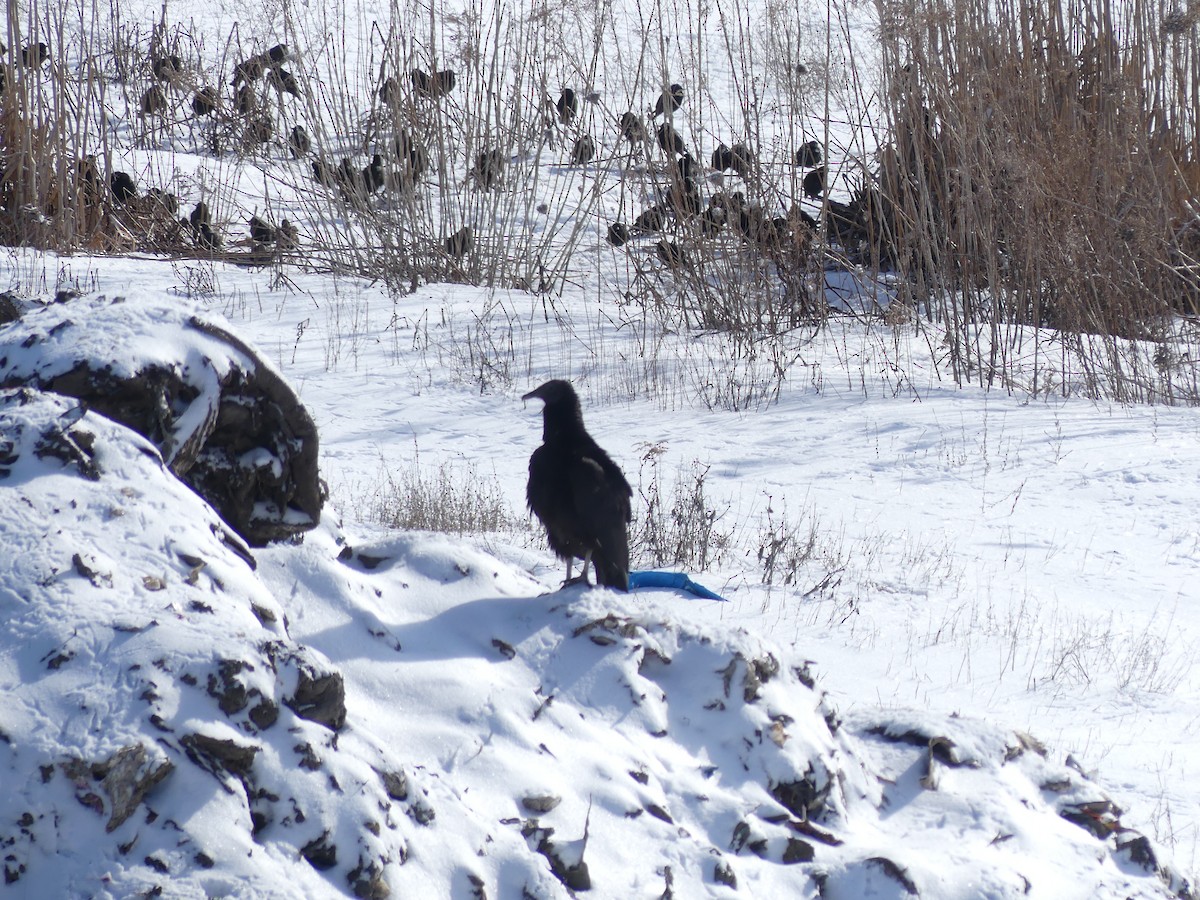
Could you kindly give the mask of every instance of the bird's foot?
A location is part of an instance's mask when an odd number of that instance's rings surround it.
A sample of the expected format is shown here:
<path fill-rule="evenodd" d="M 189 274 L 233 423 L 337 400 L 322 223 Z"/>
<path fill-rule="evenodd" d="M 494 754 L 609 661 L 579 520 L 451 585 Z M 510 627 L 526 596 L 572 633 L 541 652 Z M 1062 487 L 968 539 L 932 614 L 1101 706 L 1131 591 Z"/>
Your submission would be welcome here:
<path fill-rule="evenodd" d="M 581 574 L 568 578 L 563 581 L 560 589 L 565 589 L 565 588 L 577 585 L 582 585 L 586 587 L 591 587 L 586 573 L 581 573 Z"/>

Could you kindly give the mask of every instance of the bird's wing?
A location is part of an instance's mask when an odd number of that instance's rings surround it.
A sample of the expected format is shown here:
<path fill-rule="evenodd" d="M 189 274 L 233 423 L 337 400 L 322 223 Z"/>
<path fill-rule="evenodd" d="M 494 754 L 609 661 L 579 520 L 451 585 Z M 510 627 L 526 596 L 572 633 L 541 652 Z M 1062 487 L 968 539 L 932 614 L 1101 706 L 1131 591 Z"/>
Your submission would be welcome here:
<path fill-rule="evenodd" d="M 606 456 L 600 459 L 587 455 L 576 458 L 572 463 L 569 475 L 576 513 L 576 523 L 593 548 L 592 560 L 596 565 L 598 583 L 626 590 L 629 557 L 627 524 L 630 519 L 630 503 L 631 489 L 618 469 Z M 611 476 L 610 468 L 616 472 L 616 479 Z"/>

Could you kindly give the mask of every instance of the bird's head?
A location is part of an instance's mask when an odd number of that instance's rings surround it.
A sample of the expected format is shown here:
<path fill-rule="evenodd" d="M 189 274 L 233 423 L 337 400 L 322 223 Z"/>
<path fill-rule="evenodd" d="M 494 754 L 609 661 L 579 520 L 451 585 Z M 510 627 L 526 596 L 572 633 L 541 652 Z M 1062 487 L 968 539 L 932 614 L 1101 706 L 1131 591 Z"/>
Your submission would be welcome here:
<path fill-rule="evenodd" d="M 522 400 L 541 399 L 544 403 L 543 413 L 544 421 L 543 438 L 548 439 L 574 426 L 570 423 L 582 423 L 581 409 L 577 394 L 569 382 L 561 379 L 554 379 L 544 383 L 533 390 L 523 395 Z"/>
<path fill-rule="evenodd" d="M 538 387 L 522 396 L 522 400 L 541 399 L 547 407 L 568 404 L 578 406 L 578 396 L 570 383 L 561 379 L 551 379 Z"/>

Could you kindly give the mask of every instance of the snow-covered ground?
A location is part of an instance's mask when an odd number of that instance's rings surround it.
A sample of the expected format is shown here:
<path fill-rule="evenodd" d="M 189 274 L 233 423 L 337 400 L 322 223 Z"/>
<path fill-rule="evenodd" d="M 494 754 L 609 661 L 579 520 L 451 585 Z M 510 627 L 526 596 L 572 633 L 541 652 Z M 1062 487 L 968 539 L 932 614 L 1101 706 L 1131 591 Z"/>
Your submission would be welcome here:
<path fill-rule="evenodd" d="M 18 460 L 0 481 L 0 686 L 10 701 L 0 716 L 0 845 L 13 896 L 129 896 L 161 885 L 165 896 L 319 896 L 388 885 L 393 896 L 563 896 L 550 865 L 584 858 L 595 896 L 905 896 L 953 898 L 1170 896 L 1200 864 L 1200 669 L 1200 417 L 1193 408 L 1122 406 L 955 386 L 938 365 L 942 347 L 931 326 L 869 324 L 850 318 L 747 349 L 718 334 L 679 334 L 660 327 L 621 293 L 638 269 L 670 285 L 640 250 L 609 248 L 601 235 L 626 198 L 605 190 L 588 210 L 565 289 L 549 297 L 439 283 L 400 295 L 361 279 L 179 259 L 59 257 L 14 250 L 0 260 L 0 286 L 43 299 L 59 285 L 197 307 L 255 345 L 300 395 L 320 430 L 322 474 L 331 491 L 322 525 L 299 542 L 259 550 L 251 572 L 204 504 L 167 474 L 145 443 L 89 412 L 74 426 L 96 434 L 98 482 L 33 447 L 76 416 L 70 401 L 2 396 L 0 454 Z M 709 554 L 690 574 L 727 599 L 712 602 L 669 591 L 556 590 L 563 571 L 524 512 L 525 466 L 541 435 L 540 407 L 518 398 L 550 376 L 574 381 L 590 431 L 628 474 L 640 520 L 652 498 L 703 497 L 684 543 Z M 501 531 L 458 537 L 385 528 L 376 511 L 397 505 L 395 485 L 439 479 L 492 497 L 510 524 Z M 242 207 L 225 215 L 230 229 L 304 169 L 279 145 L 261 163 L 237 168 Z M 302 671 L 344 678 L 346 724 L 337 734 L 292 709 Z M 167 170 L 185 189 L 201 183 L 202 156 L 164 146 L 125 151 L 139 173 Z M 145 776 L 128 818 L 116 823 L 105 779 L 120 759 Z M 557 203 L 589 174 L 547 164 L 538 185 Z M 1098 837 L 1068 819 L 1115 822 L 1133 831 Z M 1137 832 L 1149 837 L 1167 880 L 1147 870 Z M 249 715 L 260 695 L 279 715 L 268 726 Z M 809 785 L 812 822 L 787 785 Z M 231 686 L 250 692 L 245 708 L 225 709 Z M 220 754 L 254 745 L 244 769 Z M 214 4 L 208 34 L 228 27 Z M 737 94 L 714 79 L 709 97 Z"/>

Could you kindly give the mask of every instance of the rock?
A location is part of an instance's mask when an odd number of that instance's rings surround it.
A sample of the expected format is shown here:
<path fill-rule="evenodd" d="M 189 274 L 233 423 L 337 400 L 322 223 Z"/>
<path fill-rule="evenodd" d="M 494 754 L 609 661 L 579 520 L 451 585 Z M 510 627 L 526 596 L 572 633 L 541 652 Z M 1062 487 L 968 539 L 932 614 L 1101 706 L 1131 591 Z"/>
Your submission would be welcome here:
<path fill-rule="evenodd" d="M 79 399 L 87 407 L 138 432 L 157 447 L 172 472 L 205 499 L 231 528 L 252 547 L 291 538 L 318 525 L 325 494 L 318 474 L 318 434 L 312 419 L 290 387 L 255 350 L 226 329 L 174 302 L 89 296 L 40 307 L 0 333 L 0 388 L 30 386 Z M 77 463 L 87 476 L 88 450 L 61 437 L 44 449 Z"/>
<path fill-rule="evenodd" d="M 15 321 L 21 317 L 22 311 L 19 302 L 15 296 L 8 292 L 0 292 L 0 325 Z"/>
<path fill-rule="evenodd" d="M 110 817 L 105 830 L 111 833 L 130 817 L 145 797 L 175 769 L 174 764 L 167 758 L 150 756 L 143 744 L 134 744 L 121 749 L 94 770 L 101 779 L 101 786 L 109 799 Z"/>
<path fill-rule="evenodd" d="M 810 862 L 814 859 L 815 855 L 813 846 L 807 842 L 798 838 L 788 838 L 781 860 L 785 864 L 789 865 L 804 862 Z"/>
<path fill-rule="evenodd" d="M 368 860 L 360 857 L 357 866 L 347 874 L 347 878 L 355 897 L 365 900 L 386 900 L 390 895 L 390 889 L 383 875 L 382 866 L 377 862 Z"/>
<path fill-rule="evenodd" d="M 326 830 L 317 838 L 309 842 L 302 847 L 300 852 L 304 859 L 317 870 L 322 871 L 327 870 L 335 866 L 337 862 L 337 847 L 330 842 L 330 833 Z"/>
<path fill-rule="evenodd" d="M 521 804 L 527 811 L 540 814 L 550 812 L 561 803 L 561 797 L 550 795 L 534 795 L 521 798 Z"/>
<path fill-rule="evenodd" d="M 218 700 L 218 705 L 222 712 L 230 716 L 244 709 L 248 703 L 247 688 L 235 677 L 245 668 L 249 668 L 246 663 L 236 660 L 219 660 L 218 672 L 210 674 L 207 683 L 207 693 Z"/>
<path fill-rule="evenodd" d="M 288 696 L 284 696 L 283 703 L 299 716 L 337 731 L 344 727 L 346 716 L 344 679 L 338 671 L 328 670 L 302 647 L 288 647 L 279 642 L 270 642 L 262 648 L 278 674 L 292 669 L 296 674 L 296 687 Z"/>
<path fill-rule="evenodd" d="M 718 860 L 714 865 L 713 879 L 714 883 L 725 885 L 736 890 L 738 882 L 735 874 L 732 868 L 726 860 Z"/>
<path fill-rule="evenodd" d="M 402 801 L 407 800 L 409 793 L 408 781 L 403 772 L 395 771 L 376 771 L 380 777 L 387 795 L 391 800 Z"/>
<path fill-rule="evenodd" d="M 241 745 L 229 739 L 216 738 L 200 733 L 185 735 L 180 741 L 190 759 L 198 765 L 213 774 L 224 784 L 220 772 L 227 772 L 243 780 L 249 775 L 256 756 L 260 748 L 254 745 Z"/>

